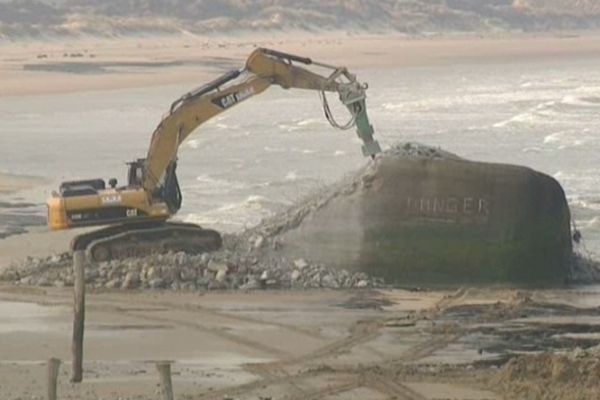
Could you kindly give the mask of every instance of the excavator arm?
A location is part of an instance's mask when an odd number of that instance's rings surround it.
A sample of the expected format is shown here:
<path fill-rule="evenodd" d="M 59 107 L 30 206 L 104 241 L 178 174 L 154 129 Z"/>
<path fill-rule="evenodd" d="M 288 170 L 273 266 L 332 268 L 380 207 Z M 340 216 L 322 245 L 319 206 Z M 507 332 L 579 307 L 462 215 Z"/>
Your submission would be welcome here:
<path fill-rule="evenodd" d="M 363 141 L 363 154 L 372 157 L 380 151 L 379 145 L 373 138 L 373 129 L 369 121 L 366 109 L 365 94 L 366 86 L 360 83 L 343 67 L 337 67 L 315 62 L 310 59 L 267 49 L 258 48 L 248 58 L 244 69 L 230 71 L 219 78 L 187 94 L 176 100 L 153 134 L 149 150 L 144 164 L 142 186 L 147 193 L 154 193 L 164 179 L 169 167 L 176 161 L 178 149 L 185 139 L 199 126 L 213 117 L 245 100 L 261 93 L 272 85 L 277 85 L 286 89 L 293 88 L 313 90 L 320 92 L 322 97 L 325 115 L 333 126 L 340 129 L 349 129 L 356 126 L 358 135 Z M 351 120 L 342 126 L 334 119 L 328 104 L 325 92 L 337 92 L 341 101 L 350 110 Z M 296 64 L 312 65 L 332 71 L 328 76 L 320 75 Z"/>

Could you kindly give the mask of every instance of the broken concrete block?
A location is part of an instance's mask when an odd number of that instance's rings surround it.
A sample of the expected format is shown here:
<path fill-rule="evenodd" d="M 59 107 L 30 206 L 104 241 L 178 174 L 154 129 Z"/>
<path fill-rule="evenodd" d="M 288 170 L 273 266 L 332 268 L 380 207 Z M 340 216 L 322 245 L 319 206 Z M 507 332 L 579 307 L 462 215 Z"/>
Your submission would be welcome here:
<path fill-rule="evenodd" d="M 309 266 L 309 263 L 304 259 L 298 259 L 294 261 L 294 266 L 300 270 L 304 270 L 303 269 Z"/>
<path fill-rule="evenodd" d="M 220 282 L 224 282 L 226 278 L 227 274 L 227 270 L 225 269 L 219 269 L 216 274 L 215 279 Z"/>
<path fill-rule="evenodd" d="M 223 271 L 227 272 L 229 268 L 225 263 L 218 262 L 213 260 L 211 260 L 208 265 L 207 269 L 212 272 L 218 273 L 219 271 Z"/>
<path fill-rule="evenodd" d="M 292 282 L 296 282 L 301 276 L 301 271 L 294 269 L 291 275 L 291 280 Z"/>

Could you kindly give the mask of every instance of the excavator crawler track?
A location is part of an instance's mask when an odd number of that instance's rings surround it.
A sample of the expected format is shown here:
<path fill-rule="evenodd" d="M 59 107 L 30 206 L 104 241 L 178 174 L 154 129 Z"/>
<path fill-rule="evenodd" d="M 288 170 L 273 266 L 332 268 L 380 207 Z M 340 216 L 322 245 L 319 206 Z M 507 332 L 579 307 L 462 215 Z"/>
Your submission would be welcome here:
<path fill-rule="evenodd" d="M 124 224 L 111 226 L 77 236 L 71 243 L 72 250 L 86 250 L 89 260 L 96 262 L 103 262 L 118 259 L 147 256 L 153 254 L 165 254 L 171 252 L 184 252 L 194 254 L 216 251 L 222 246 L 222 237 L 217 231 L 206 229 L 194 224 L 167 222 L 162 222 L 151 222 L 135 224 Z"/>

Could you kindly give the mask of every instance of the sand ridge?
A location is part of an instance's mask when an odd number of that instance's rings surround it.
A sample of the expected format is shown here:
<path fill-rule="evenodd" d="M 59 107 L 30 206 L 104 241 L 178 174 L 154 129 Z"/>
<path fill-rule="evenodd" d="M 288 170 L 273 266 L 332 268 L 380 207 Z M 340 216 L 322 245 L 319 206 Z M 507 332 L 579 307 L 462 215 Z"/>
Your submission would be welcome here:
<path fill-rule="evenodd" d="M 397 34 L 382 35 L 354 34 L 335 32 L 314 34 L 289 32 L 281 34 L 275 39 L 262 33 L 250 36 L 216 36 L 182 35 L 110 39 L 91 37 L 57 41 L 47 40 L 0 42 L 0 96 L 13 96 L 116 89 L 184 83 L 199 85 L 232 68 L 240 68 L 248 55 L 257 47 L 268 47 L 308 57 L 331 64 L 344 65 L 352 70 L 372 68 L 402 68 L 472 63 L 516 62 L 535 59 L 548 60 L 567 57 L 600 57 L 599 33 L 592 32 L 569 34 L 516 34 L 481 37 L 467 36 L 422 38 L 416 39 Z"/>

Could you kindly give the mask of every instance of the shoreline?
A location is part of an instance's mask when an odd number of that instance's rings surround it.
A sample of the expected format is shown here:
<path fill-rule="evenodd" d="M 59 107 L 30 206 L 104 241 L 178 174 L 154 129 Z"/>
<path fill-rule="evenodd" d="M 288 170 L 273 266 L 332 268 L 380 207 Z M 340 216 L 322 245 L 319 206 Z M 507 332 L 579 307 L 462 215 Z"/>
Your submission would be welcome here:
<path fill-rule="evenodd" d="M 4 196 L 13 194 L 17 192 L 34 188 L 49 183 L 48 179 L 41 177 L 25 175 L 21 175 L 5 173 L 0 172 L 0 196 Z"/>
<path fill-rule="evenodd" d="M 4 270 L 14 263 L 18 263 L 23 261 L 30 257 L 37 258 L 42 257 L 46 257 L 69 251 L 69 244 L 73 237 L 82 232 L 77 229 L 58 232 L 50 232 L 46 226 L 31 226 L 27 228 L 27 232 L 10 236 L 0 240 L 0 271 Z"/>
<path fill-rule="evenodd" d="M 0 172 L 0 271 L 12 262 L 26 258 L 29 252 L 40 254 L 37 249 L 48 249 L 47 245 L 40 245 L 40 243 L 51 243 L 50 238 L 42 238 L 39 243 L 28 239 L 31 232 L 42 232 L 47 229 L 42 226 L 42 221 L 45 217 L 23 211 L 30 209 L 39 205 L 25 201 L 20 198 L 20 192 L 37 189 L 50 181 L 46 178 L 33 176 L 10 174 Z"/>
<path fill-rule="evenodd" d="M 230 69 L 242 67 L 245 59 L 255 47 L 269 47 L 333 64 L 346 66 L 350 69 L 381 68 L 385 69 L 440 66 L 457 64 L 506 63 L 530 60 L 542 61 L 569 58 L 600 58 L 600 31 L 570 33 L 560 32 L 540 34 L 506 34 L 495 36 L 444 36 L 428 38 L 411 38 L 397 34 L 352 36 L 346 33 L 329 33 L 318 36 L 306 33 L 284 33 L 275 39 L 260 35 L 243 37 L 239 36 L 163 36 L 147 38 L 130 37 L 119 39 L 84 38 L 59 41 L 35 41 L 0 43 L 0 98 L 63 93 L 148 87 L 195 82 L 199 85 Z"/>

